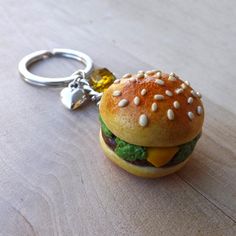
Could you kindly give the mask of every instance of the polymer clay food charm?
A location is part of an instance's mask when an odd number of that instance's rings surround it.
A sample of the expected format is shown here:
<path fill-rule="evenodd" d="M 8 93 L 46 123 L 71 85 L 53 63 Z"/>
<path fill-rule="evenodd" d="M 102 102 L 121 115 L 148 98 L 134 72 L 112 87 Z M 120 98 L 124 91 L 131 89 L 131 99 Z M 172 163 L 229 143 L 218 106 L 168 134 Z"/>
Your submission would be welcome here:
<path fill-rule="evenodd" d="M 201 100 L 201 94 L 193 89 L 188 81 L 182 81 L 178 76 L 173 73 L 167 74 L 157 70 L 144 72 L 140 71 L 136 74 L 127 74 L 120 79 L 116 80 L 104 93 L 100 101 L 99 109 L 101 126 L 100 141 L 103 151 L 108 158 L 120 167 L 132 174 L 143 177 L 150 178 L 154 178 L 168 175 L 177 171 L 187 163 L 200 136 L 204 119 L 204 109 Z"/>

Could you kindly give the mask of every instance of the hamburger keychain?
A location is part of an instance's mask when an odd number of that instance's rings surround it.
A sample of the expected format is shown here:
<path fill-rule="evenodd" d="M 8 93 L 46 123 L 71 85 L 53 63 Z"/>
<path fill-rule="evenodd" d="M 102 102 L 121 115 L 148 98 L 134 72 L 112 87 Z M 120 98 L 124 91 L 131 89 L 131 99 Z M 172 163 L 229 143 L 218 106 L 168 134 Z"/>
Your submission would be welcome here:
<path fill-rule="evenodd" d="M 92 60 L 85 54 L 77 51 L 65 49 L 54 49 L 54 51 L 41 51 L 33 53 L 23 58 L 19 64 L 19 71 L 25 81 L 32 84 L 41 85 L 68 85 L 61 91 L 61 101 L 68 108 L 73 110 L 79 107 L 89 97 L 94 101 L 99 102 L 99 118 L 101 125 L 99 137 L 101 146 L 106 156 L 117 165 L 128 172 L 134 175 L 147 178 L 156 178 L 171 174 L 177 171 L 187 163 L 194 148 L 201 135 L 204 118 L 204 109 L 201 100 L 201 94 L 193 89 L 188 81 L 183 81 L 174 73 L 167 74 L 159 70 L 144 71 L 140 71 L 134 74 L 126 74 L 122 78 L 118 79 L 108 70 L 104 68 L 94 70 Z M 78 60 L 85 64 L 85 69 L 74 72 L 70 77 L 62 78 L 45 78 L 34 75 L 28 71 L 28 66 L 35 61 L 43 59 L 47 56 L 54 56 L 58 54 Z"/>

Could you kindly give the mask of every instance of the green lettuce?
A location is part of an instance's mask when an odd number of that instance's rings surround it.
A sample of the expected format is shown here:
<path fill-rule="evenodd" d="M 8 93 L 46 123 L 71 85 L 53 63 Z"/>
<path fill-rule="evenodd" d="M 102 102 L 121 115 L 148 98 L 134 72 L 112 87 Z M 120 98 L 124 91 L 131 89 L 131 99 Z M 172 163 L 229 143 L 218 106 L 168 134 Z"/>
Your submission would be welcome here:
<path fill-rule="evenodd" d="M 139 146 L 131 144 L 128 143 L 122 140 L 117 137 L 116 138 L 115 140 L 117 145 L 115 149 L 115 152 L 118 156 L 127 161 L 145 160 L 146 160 L 147 156 L 147 153 L 146 148 Z"/>
<path fill-rule="evenodd" d="M 147 156 L 147 152 L 145 148 L 136 145 L 130 144 L 122 140 L 117 137 L 115 137 L 113 133 L 108 129 L 106 125 L 102 119 L 100 115 L 99 114 L 99 119 L 101 124 L 101 128 L 103 133 L 106 137 L 113 138 L 115 138 L 116 146 L 115 150 L 114 150 L 117 155 L 123 159 L 129 161 L 142 160 L 146 160 Z"/>
<path fill-rule="evenodd" d="M 99 120 L 101 124 L 101 128 L 103 133 L 105 136 L 110 138 L 114 137 L 113 133 L 109 130 L 103 121 L 100 114 L 99 115 Z"/>

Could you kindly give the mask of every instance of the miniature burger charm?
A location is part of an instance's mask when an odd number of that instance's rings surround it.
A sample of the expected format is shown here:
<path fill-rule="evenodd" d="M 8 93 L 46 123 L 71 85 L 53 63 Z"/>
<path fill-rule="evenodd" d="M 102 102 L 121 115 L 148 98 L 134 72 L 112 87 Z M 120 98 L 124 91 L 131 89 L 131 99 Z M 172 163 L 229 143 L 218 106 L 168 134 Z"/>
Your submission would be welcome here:
<path fill-rule="evenodd" d="M 164 176 L 176 172 L 186 164 L 200 136 L 204 119 L 204 110 L 200 93 L 195 91 L 190 85 L 188 81 L 183 81 L 174 73 L 163 73 L 159 70 L 154 70 L 146 72 L 140 71 L 136 74 L 127 74 L 118 80 L 105 91 L 100 101 L 99 107 L 101 127 L 100 138 L 100 142 L 106 156 L 116 164 L 128 172 L 135 175 L 148 178 L 154 178 Z"/>

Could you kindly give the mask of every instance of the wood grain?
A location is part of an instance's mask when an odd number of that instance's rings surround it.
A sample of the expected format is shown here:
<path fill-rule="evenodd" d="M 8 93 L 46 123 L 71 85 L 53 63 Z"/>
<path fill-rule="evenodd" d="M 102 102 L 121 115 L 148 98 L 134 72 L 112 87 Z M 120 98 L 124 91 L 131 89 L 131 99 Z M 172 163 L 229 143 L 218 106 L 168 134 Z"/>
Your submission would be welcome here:
<path fill-rule="evenodd" d="M 1 19 L 0 24 L 0 70 L 1 76 L 0 113 L 0 236 L 43 235 L 41 236 L 63 235 L 182 235 L 236 235 L 236 85 L 235 81 L 236 41 L 236 5 L 235 1 L 178 1 L 130 0 L 102 1 L 90 0 L 84 1 L 60 0 L 34 1 L 13 0 L 0 2 Z M 157 180 L 145 180 L 130 175 L 121 170 L 105 158 L 99 146 L 98 136 L 99 128 L 97 107 L 93 104 L 87 104 L 76 112 L 67 111 L 59 102 L 59 88 L 39 88 L 23 83 L 18 74 L 17 65 L 21 57 L 32 51 L 49 48 L 64 47 L 81 50 L 89 54 L 98 66 L 107 66 L 119 76 L 128 72 L 157 68 L 169 72 L 173 71 L 190 81 L 193 87 L 201 91 L 206 110 L 206 117 L 203 134 L 188 165 L 176 174 Z M 48 62 L 43 62 L 31 68 L 36 73 L 49 76 L 71 74 L 79 65 L 60 59 L 53 59 Z"/>

